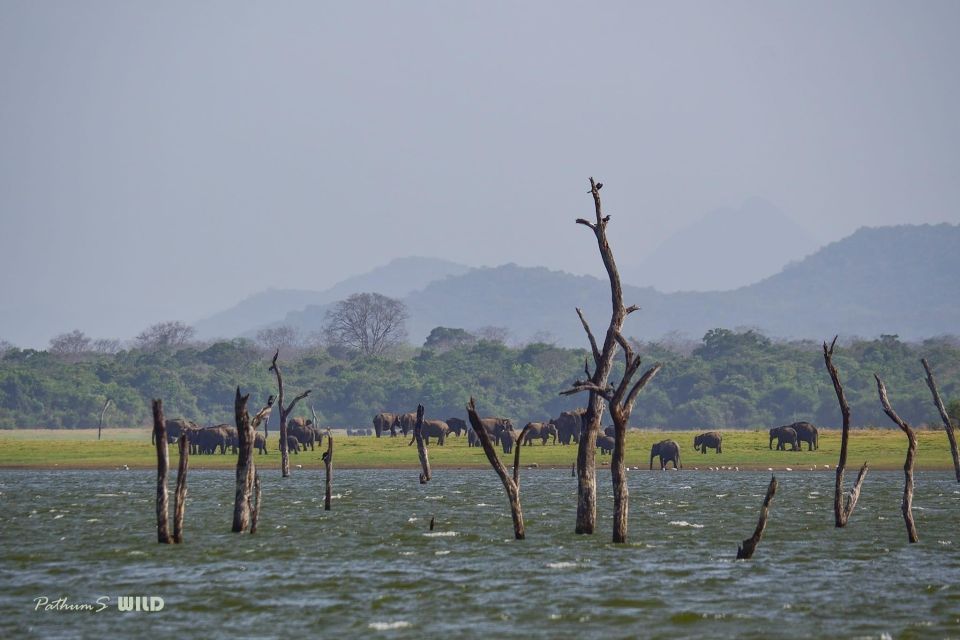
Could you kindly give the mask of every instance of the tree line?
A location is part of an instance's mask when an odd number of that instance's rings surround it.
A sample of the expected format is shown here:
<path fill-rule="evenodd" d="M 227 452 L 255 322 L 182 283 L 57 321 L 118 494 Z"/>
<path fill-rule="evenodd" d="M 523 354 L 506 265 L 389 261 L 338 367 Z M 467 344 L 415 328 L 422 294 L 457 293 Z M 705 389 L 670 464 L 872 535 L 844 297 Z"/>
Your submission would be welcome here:
<path fill-rule="evenodd" d="M 428 407 L 431 417 L 463 416 L 467 398 L 480 396 L 488 414 L 508 416 L 519 422 L 541 421 L 582 405 L 585 399 L 558 395 L 581 375 L 589 350 L 563 348 L 545 343 L 512 346 L 459 329 L 439 327 L 420 348 L 398 347 L 375 356 L 312 344 L 288 351 L 285 375 L 293 386 L 313 389 L 312 403 L 324 424 L 336 426 L 369 426 L 373 415 L 381 411 L 412 411 L 420 403 Z M 96 427 L 106 398 L 112 400 L 105 419 L 105 426 L 144 426 L 151 422 L 150 398 L 163 397 L 168 413 L 206 423 L 231 422 L 228 400 L 239 383 L 260 402 L 275 392 L 275 382 L 266 367 L 273 352 L 251 340 L 238 339 L 201 344 L 185 340 L 133 345 L 115 352 L 36 350 L 6 346 L 0 357 L 0 428 L 37 427 L 69 428 Z M 806 420 L 825 426 L 839 426 L 840 418 L 831 381 L 824 372 L 820 343 L 775 341 L 754 330 L 713 329 L 693 346 L 670 342 L 632 343 L 635 351 L 664 364 L 655 382 L 640 395 L 630 420 L 631 426 L 674 428 L 762 428 Z M 930 402 L 919 359 L 925 358 L 934 366 L 951 417 L 960 418 L 960 341 L 946 336 L 908 344 L 894 335 L 845 341 L 835 360 L 844 374 L 854 427 L 890 425 L 876 401 L 873 373 L 878 373 L 890 384 L 892 401 L 912 423 L 938 425 L 940 420 Z M 612 374 L 617 379 L 623 374 L 623 359 L 616 360 Z"/>

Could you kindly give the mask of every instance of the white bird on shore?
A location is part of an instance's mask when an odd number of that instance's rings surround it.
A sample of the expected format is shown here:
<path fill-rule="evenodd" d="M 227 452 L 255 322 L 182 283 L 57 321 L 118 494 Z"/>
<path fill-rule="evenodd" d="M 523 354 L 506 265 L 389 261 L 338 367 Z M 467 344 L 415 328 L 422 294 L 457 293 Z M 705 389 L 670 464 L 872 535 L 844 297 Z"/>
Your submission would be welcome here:
<path fill-rule="evenodd" d="M 788 471 L 793 471 L 793 469 L 789 467 L 785 467 L 785 470 Z"/>
<path fill-rule="evenodd" d="M 296 467 L 298 469 L 302 469 L 302 464 L 297 464 Z"/>
<path fill-rule="evenodd" d="M 124 464 L 123 467 L 124 470 L 129 470 L 129 466 L 126 464 Z"/>

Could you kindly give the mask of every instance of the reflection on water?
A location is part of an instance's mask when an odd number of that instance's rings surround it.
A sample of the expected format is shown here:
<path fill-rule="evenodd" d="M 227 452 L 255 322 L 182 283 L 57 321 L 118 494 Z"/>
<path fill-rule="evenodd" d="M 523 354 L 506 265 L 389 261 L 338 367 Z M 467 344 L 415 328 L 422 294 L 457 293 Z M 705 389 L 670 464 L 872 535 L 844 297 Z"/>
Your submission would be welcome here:
<path fill-rule="evenodd" d="M 322 472 L 301 470 L 285 481 L 275 469 L 263 469 L 263 507 L 258 535 L 231 535 L 233 472 L 191 471 L 184 545 L 156 545 L 154 503 L 155 475 L 145 471 L 0 471 L 0 637 L 121 637 L 150 632 L 185 638 L 324 636 L 337 637 L 577 638 L 622 637 L 805 637 L 960 636 L 960 488 L 948 473 L 919 473 L 914 508 L 922 543 L 908 546 L 899 508 L 903 473 L 870 471 L 856 512 L 845 530 L 832 528 L 833 473 L 782 473 L 765 538 L 751 562 L 735 562 L 737 543 L 752 533 L 769 476 L 765 473 L 632 472 L 629 544 L 611 545 L 609 472 L 600 471 L 600 534 L 574 536 L 575 480 L 562 470 L 525 470 L 521 479 L 528 540 L 515 542 L 506 498 L 493 471 L 438 470 L 429 485 L 420 486 L 417 471 L 345 470 L 336 472 L 333 512 L 322 510 Z M 92 603 L 108 595 L 113 606 L 101 612 L 34 611 L 36 597 L 65 598 L 72 603 Z M 115 608 L 118 596 L 161 596 L 162 612 L 120 612 Z"/>

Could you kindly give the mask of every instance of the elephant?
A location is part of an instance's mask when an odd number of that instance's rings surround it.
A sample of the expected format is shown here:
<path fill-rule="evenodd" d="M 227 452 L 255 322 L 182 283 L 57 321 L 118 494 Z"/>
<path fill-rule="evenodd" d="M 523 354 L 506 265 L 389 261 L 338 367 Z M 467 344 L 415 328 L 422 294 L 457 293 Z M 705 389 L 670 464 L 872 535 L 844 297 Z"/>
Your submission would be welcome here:
<path fill-rule="evenodd" d="M 518 435 L 512 426 L 501 428 L 497 436 L 498 440 L 502 447 L 504 454 L 510 454 L 517 441 Z"/>
<path fill-rule="evenodd" d="M 416 423 L 416 412 L 408 412 L 410 413 L 396 414 L 391 433 L 396 426 L 401 427 L 401 433 L 405 436 L 412 431 Z"/>
<path fill-rule="evenodd" d="M 374 430 L 377 438 L 381 437 L 382 432 L 383 432 L 389 428 L 391 437 L 396 437 L 396 426 L 397 414 L 386 412 L 380 412 L 373 419 Z"/>
<path fill-rule="evenodd" d="M 792 424 L 788 426 L 796 431 L 798 443 L 806 442 L 808 445 L 808 451 L 818 449 L 818 428 L 809 422 L 801 421 Z"/>
<path fill-rule="evenodd" d="M 673 462 L 675 469 L 682 469 L 680 462 L 680 452 L 678 443 L 668 439 L 652 445 L 650 456 L 650 469 L 652 470 L 654 457 L 659 456 L 661 470 L 665 470 L 669 462 Z"/>
<path fill-rule="evenodd" d="M 314 429 L 312 420 L 298 417 L 287 420 L 287 434 L 296 437 L 304 451 L 309 444 L 310 449 L 314 451 L 314 444 L 317 440 L 317 431 Z"/>
<path fill-rule="evenodd" d="M 422 421 L 421 432 L 425 444 L 428 445 L 430 437 L 436 437 L 438 446 L 443 446 L 446 438 L 450 432 L 450 428 L 446 422 L 438 420 L 429 420 L 425 419 Z M 410 446 L 415 442 L 415 435 L 407 445 Z"/>
<path fill-rule="evenodd" d="M 786 450 L 785 445 L 789 442 L 792 446 L 791 451 L 800 451 L 796 430 L 789 426 L 782 426 L 770 429 L 770 442 L 769 447 L 772 448 L 772 442 L 775 437 L 778 441 L 776 450 Z"/>
<path fill-rule="evenodd" d="M 197 452 L 199 454 L 214 454 L 219 447 L 220 454 L 225 454 L 228 446 L 232 448 L 236 447 L 237 439 L 236 430 L 228 425 L 224 424 L 215 426 L 199 429 L 192 433 L 195 437 Z"/>
<path fill-rule="evenodd" d="M 256 432 L 254 439 L 254 446 L 260 454 L 267 454 L 266 438 L 261 434 Z"/>
<path fill-rule="evenodd" d="M 696 436 L 694 440 L 694 446 L 695 450 L 699 450 L 705 455 L 707 447 L 714 448 L 717 454 L 722 453 L 722 433 L 715 431 L 709 431 Z"/>
<path fill-rule="evenodd" d="M 559 417 L 553 420 L 558 433 L 558 439 L 561 445 L 575 444 L 579 442 L 579 438 L 582 428 L 583 417 L 587 409 L 580 408 L 572 411 L 565 411 L 561 413 Z"/>
<path fill-rule="evenodd" d="M 604 429 L 604 435 L 610 437 L 615 437 L 616 431 L 616 430 L 615 426 L 609 426 Z"/>
<path fill-rule="evenodd" d="M 596 446 L 600 449 L 601 455 L 606 454 L 612 454 L 615 444 L 615 438 L 609 435 L 597 436 Z"/>
<path fill-rule="evenodd" d="M 299 453 L 301 449 L 299 441 L 296 437 L 292 435 L 287 435 L 287 451 L 297 454 Z M 279 449 L 279 443 L 278 445 L 278 451 Z"/>
<path fill-rule="evenodd" d="M 463 432 L 469 433 L 471 429 L 463 419 L 452 417 L 445 421 L 449 427 L 451 433 L 455 433 L 459 437 Z"/>
<path fill-rule="evenodd" d="M 551 422 L 544 423 L 542 422 L 531 422 L 525 427 L 526 433 L 523 444 L 530 446 L 533 440 L 540 439 L 544 446 L 552 435 L 554 445 L 557 441 L 557 430 L 555 425 Z"/>
<path fill-rule="evenodd" d="M 181 417 L 176 419 L 169 419 L 165 420 L 165 432 L 169 443 L 175 443 L 179 438 L 182 433 L 188 433 L 188 440 L 192 441 L 191 432 L 201 429 L 200 425 L 193 421 Z M 155 444 L 155 440 L 153 432 L 151 430 L 151 444 Z"/>

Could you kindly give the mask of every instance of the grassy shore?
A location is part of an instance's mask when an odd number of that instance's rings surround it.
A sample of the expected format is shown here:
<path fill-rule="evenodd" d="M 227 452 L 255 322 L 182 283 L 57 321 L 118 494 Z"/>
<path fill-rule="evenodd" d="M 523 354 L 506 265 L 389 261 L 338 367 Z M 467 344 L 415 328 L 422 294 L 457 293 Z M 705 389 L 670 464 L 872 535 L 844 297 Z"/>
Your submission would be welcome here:
<path fill-rule="evenodd" d="M 146 429 L 112 429 L 104 431 L 102 440 L 98 441 L 96 430 L 57 430 L 23 429 L 0 431 L 0 468 L 116 468 L 126 465 L 132 468 L 148 468 L 156 465 L 155 449 L 150 443 L 150 431 Z M 764 431 L 724 430 L 724 452 L 716 455 L 711 449 L 706 455 L 693 451 L 693 431 L 635 431 L 628 434 L 626 462 L 630 467 L 648 468 L 650 444 L 668 438 L 676 439 L 681 444 L 681 462 L 687 470 L 724 466 L 745 469 L 803 470 L 832 468 L 837 463 L 840 443 L 840 430 L 821 430 L 819 450 L 809 452 L 776 451 L 768 449 L 768 434 Z M 339 468 L 413 468 L 419 465 L 415 447 L 407 446 L 408 438 L 347 437 L 335 432 L 335 466 Z M 874 469 L 899 469 L 903 466 L 907 442 L 901 431 L 889 429 L 869 429 L 851 431 L 847 469 L 855 473 L 864 460 Z M 489 467 L 482 450 L 467 447 L 465 437 L 451 437 L 443 448 L 432 444 L 429 451 L 432 465 L 438 468 Z M 953 468 L 946 436 L 942 430 L 918 431 L 917 468 L 923 470 L 944 470 Z M 522 448 L 521 464 L 569 468 L 576 456 L 576 446 L 537 445 Z M 235 468 L 236 455 L 191 455 L 191 468 Z M 306 468 L 322 468 L 321 453 L 318 449 L 291 456 L 291 463 Z M 268 455 L 257 454 L 257 464 L 262 467 L 280 466 L 276 434 L 271 432 Z M 171 467 L 176 467 L 176 447 L 170 447 Z M 598 464 L 608 464 L 609 456 L 600 456 L 598 451 Z"/>

